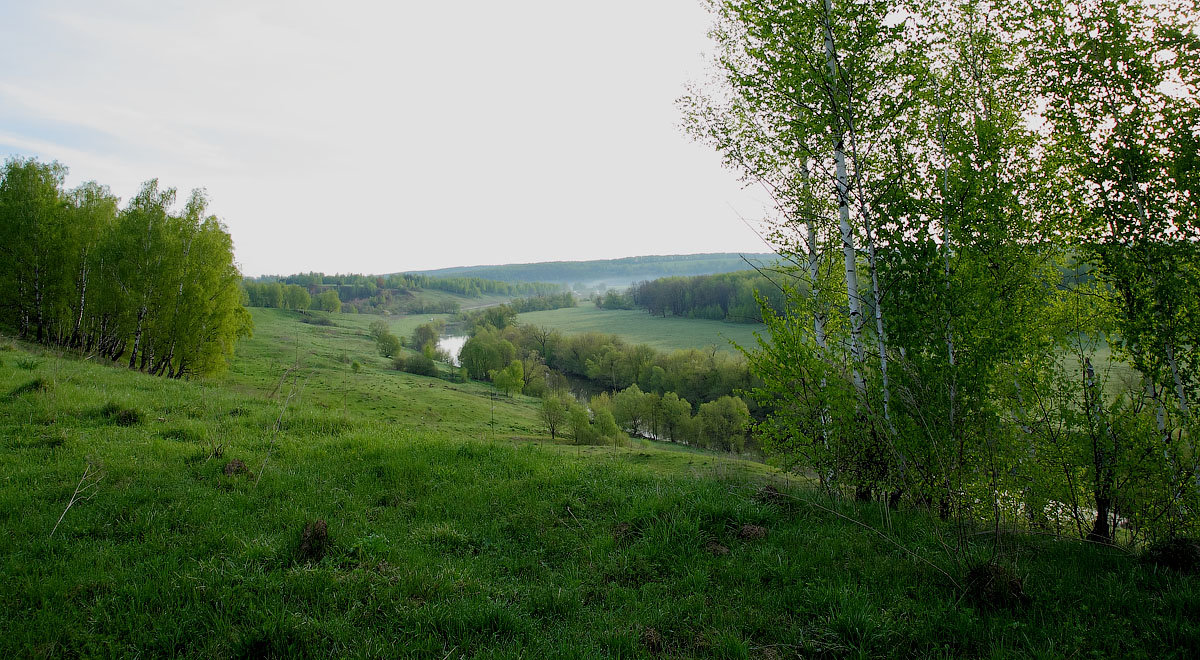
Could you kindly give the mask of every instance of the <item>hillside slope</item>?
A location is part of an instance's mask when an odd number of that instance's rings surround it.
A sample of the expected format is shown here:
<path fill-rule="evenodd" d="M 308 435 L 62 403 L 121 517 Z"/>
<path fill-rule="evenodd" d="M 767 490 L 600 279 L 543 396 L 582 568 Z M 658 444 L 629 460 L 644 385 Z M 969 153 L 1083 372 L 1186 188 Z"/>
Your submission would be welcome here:
<path fill-rule="evenodd" d="M 1200 648 L 1200 592 L 1194 579 L 1155 569 L 1112 549 L 1047 538 L 1005 538 L 1004 551 L 1023 579 L 1028 603 L 997 606 L 963 593 L 965 560 L 985 558 L 994 550 L 983 534 L 960 556 L 943 550 L 950 531 L 919 512 L 893 512 L 830 502 L 762 465 L 706 454 L 654 448 L 580 447 L 551 443 L 541 435 L 533 401 L 492 398 L 486 385 L 449 383 L 385 370 L 354 316 L 334 316 L 335 327 L 305 324 L 289 313 L 256 309 L 257 337 L 241 346 L 233 372 L 208 382 L 166 381 L 18 344 L 0 357 L 0 655 L 13 656 L 380 657 L 842 657 L 1186 656 Z M 884 533 L 848 522 L 838 515 L 861 520 Z M 760 490 L 768 481 L 783 494 Z"/>

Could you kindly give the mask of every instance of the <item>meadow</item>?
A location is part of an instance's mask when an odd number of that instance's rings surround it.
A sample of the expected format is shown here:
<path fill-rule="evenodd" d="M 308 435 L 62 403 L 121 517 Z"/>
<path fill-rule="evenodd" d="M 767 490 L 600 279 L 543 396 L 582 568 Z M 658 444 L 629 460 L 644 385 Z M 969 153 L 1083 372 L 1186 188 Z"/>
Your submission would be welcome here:
<path fill-rule="evenodd" d="M 255 337 L 240 344 L 230 372 L 204 381 L 166 380 L 15 341 L 1 339 L 0 410 L 0 655 L 7 657 L 330 657 L 493 658 L 701 657 L 722 658 L 847 657 L 1194 657 L 1200 650 L 1200 592 L 1194 577 L 1154 566 L 1118 549 L 1053 537 L 970 533 L 962 551 L 946 546 L 954 530 L 922 513 L 828 500 L 802 480 L 765 465 L 708 453 L 673 451 L 652 446 L 582 447 L 548 441 L 533 399 L 500 397 L 485 383 L 453 383 L 396 372 L 373 351 L 364 316 L 333 315 L 321 326 L 316 315 L 255 309 Z M 1020 589 L 972 588 L 970 570 L 998 552 Z M 393 320 L 397 331 L 427 318 Z"/>
<path fill-rule="evenodd" d="M 591 302 L 583 301 L 577 307 L 520 314 L 518 318 L 521 323 L 545 326 L 570 334 L 588 332 L 598 332 L 619 335 L 631 343 L 648 345 L 661 351 L 668 351 L 692 348 L 711 348 L 730 353 L 737 353 L 730 340 L 744 347 L 756 346 L 754 332 L 763 332 L 764 326 L 757 324 L 745 324 L 711 320 L 652 316 L 643 310 L 607 310 L 598 308 Z"/>

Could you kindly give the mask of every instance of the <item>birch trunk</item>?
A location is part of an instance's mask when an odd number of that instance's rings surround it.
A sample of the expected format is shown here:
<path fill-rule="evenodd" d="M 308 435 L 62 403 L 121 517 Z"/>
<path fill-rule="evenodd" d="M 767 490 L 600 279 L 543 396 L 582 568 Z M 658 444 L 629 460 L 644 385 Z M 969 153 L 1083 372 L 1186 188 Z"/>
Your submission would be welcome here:
<path fill-rule="evenodd" d="M 844 256 L 850 327 L 850 351 L 853 365 L 852 370 L 855 386 L 860 396 L 865 396 L 865 383 L 862 373 L 862 368 L 865 361 L 861 338 L 863 320 L 857 273 L 857 250 L 849 215 L 849 190 L 844 145 L 844 135 L 839 117 L 835 117 L 833 143 L 840 230 Z M 834 114 L 838 113 L 836 98 L 839 74 L 835 47 L 831 25 L 832 0 L 824 0 L 825 12 L 825 48 L 834 99 Z"/>

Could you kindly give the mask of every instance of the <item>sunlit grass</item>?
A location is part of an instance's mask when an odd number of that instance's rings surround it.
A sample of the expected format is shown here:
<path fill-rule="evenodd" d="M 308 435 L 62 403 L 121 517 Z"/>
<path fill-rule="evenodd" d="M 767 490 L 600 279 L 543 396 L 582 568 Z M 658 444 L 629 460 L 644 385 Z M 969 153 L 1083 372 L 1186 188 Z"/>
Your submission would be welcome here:
<path fill-rule="evenodd" d="M 493 397 L 488 384 L 458 384 L 391 371 L 364 332 L 370 317 L 335 316 L 335 327 L 300 323 L 293 313 L 256 309 L 256 339 L 241 345 L 233 370 L 216 380 L 192 382 L 159 379 L 19 344 L 0 362 L 0 652 L 6 657 L 112 656 L 597 657 L 766 657 L 1189 656 L 1200 643 L 1200 593 L 1193 579 L 1155 569 L 1115 550 L 1048 538 L 1009 538 L 1003 556 L 1017 567 L 1032 602 L 1021 610 L 993 610 L 976 603 L 955 586 L 967 562 L 991 556 L 987 535 L 974 536 L 966 550 L 947 552 L 948 530 L 924 514 L 827 501 L 800 481 L 786 480 L 769 466 L 702 452 L 666 451 L 652 447 L 582 447 L 551 443 L 540 428 L 533 399 Z M 328 522 L 328 545 L 320 559 L 300 555 L 301 530 L 318 518 Z M 86 469 L 99 482 L 63 514 Z M 881 530 L 907 549 L 831 514 L 831 509 Z M 785 497 L 759 495 L 763 483 L 772 483 Z M 764 539 L 743 534 L 746 524 L 764 528 Z M 116 411 L 135 411 L 137 420 L 124 424 Z M 342 353 L 366 366 L 355 375 Z"/>

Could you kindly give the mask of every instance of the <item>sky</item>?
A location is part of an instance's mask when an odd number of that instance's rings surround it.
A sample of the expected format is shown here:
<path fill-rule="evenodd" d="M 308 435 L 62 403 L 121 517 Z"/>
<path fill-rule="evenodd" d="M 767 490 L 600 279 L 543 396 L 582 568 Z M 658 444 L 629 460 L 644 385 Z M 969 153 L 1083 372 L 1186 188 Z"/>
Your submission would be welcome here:
<path fill-rule="evenodd" d="M 434 2 L 70 1 L 0 2 L 0 155 L 58 160 L 70 168 L 67 186 L 95 179 L 126 201 L 150 177 L 181 192 L 203 187 L 235 240 L 236 258 L 248 276 L 306 271 L 381 273 L 452 266 L 704 252 L 761 252 L 767 249 L 753 228 L 769 207 L 765 193 L 742 185 L 712 149 L 683 135 L 675 99 L 708 71 L 708 16 L 700 0 L 611 0 L 601 3 L 534 0 Z"/>

